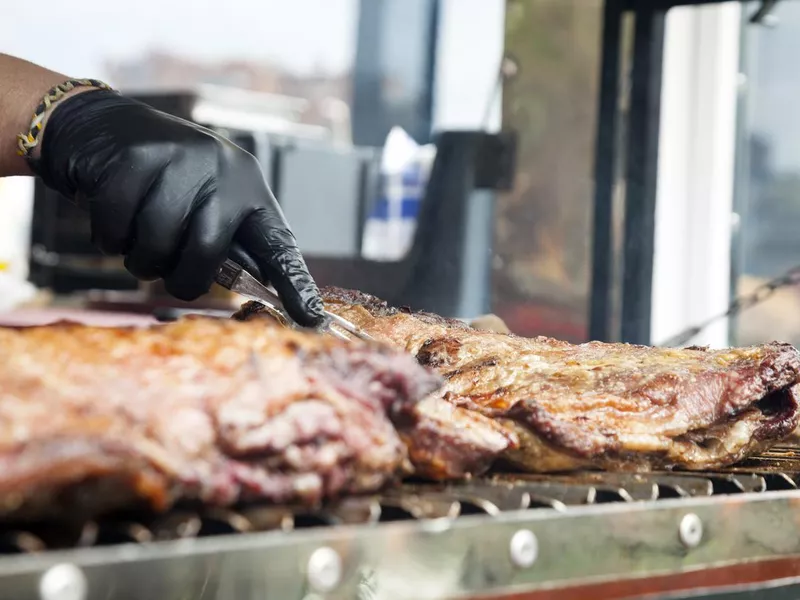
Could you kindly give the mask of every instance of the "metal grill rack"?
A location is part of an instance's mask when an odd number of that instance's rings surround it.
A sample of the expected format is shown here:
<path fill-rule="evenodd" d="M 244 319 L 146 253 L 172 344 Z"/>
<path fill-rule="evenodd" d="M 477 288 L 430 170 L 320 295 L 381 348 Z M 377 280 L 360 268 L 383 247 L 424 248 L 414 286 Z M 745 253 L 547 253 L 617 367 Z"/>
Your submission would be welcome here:
<path fill-rule="evenodd" d="M 499 474 L 472 482 L 448 485 L 409 483 L 378 496 L 352 498 L 313 512 L 287 507 L 253 506 L 236 509 L 217 509 L 195 510 L 179 508 L 165 515 L 132 515 L 58 528 L 50 524 L 26 528 L 0 528 L 0 554 L 36 553 L 51 550 L 175 540 L 222 535 L 274 531 L 288 532 L 326 526 L 365 525 L 411 520 L 453 518 L 471 515 L 495 516 L 510 511 L 546 509 L 559 512 L 567 512 L 577 507 L 602 504 L 655 501 L 667 499 L 696 498 L 797 489 L 800 482 L 800 447 L 780 446 L 736 466 L 717 472 L 657 472 L 648 474 L 588 472 L 566 475 Z"/>
<path fill-rule="evenodd" d="M 797 560 L 790 569 L 800 570 L 800 448 L 786 445 L 718 473 L 665 472 L 644 474 L 587 472 L 558 475 L 497 474 L 467 483 L 443 485 L 412 481 L 380 495 L 348 499 L 313 512 L 284 507 L 250 506 L 231 510 L 178 508 L 164 515 L 126 515 L 69 526 L 38 526 L 0 529 L 0 599 L 55 599 L 224 598 L 353 599 L 361 600 L 491 598 L 514 592 L 579 588 L 612 580 L 655 581 L 667 575 L 674 577 L 674 590 L 705 571 L 728 565 L 730 581 L 740 580 L 756 565 Z M 70 596 L 43 594 L 46 586 L 81 592 Z M 586 589 L 576 597 L 607 597 L 605 593 Z"/>

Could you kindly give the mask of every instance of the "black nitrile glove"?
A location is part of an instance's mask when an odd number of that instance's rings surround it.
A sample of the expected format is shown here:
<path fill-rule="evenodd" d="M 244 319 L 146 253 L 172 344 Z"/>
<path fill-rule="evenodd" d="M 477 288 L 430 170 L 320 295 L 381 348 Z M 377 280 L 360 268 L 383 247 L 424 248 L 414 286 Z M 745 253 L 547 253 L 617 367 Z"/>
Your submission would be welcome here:
<path fill-rule="evenodd" d="M 90 91 L 65 99 L 55 107 L 45 126 L 40 158 L 31 165 L 46 184 L 89 210 L 93 242 L 105 253 L 125 255 L 125 267 L 138 278 L 149 281 L 163 277 L 167 291 L 180 299 L 193 300 L 209 290 L 222 263 L 229 255 L 258 277 L 273 284 L 292 318 L 305 327 L 320 323 L 322 315 L 322 300 L 282 212 L 266 182 L 255 158 L 228 140 L 204 128 L 160 112 L 110 91 Z"/>

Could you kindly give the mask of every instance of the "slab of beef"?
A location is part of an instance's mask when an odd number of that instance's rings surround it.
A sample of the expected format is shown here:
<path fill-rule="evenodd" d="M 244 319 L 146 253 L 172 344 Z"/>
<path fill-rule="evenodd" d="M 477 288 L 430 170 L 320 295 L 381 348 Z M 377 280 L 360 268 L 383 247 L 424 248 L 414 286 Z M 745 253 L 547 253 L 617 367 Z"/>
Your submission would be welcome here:
<path fill-rule="evenodd" d="M 416 475 L 439 480 L 464 478 L 485 473 L 503 452 L 519 446 L 518 435 L 511 429 L 489 418 L 443 399 L 438 389 L 416 405 L 416 420 L 413 427 L 398 428 L 398 433 L 405 444 Z M 257 302 L 248 302 L 233 316 L 234 320 L 276 322 L 286 325 L 282 317 Z M 385 339 L 389 344 L 393 345 L 392 340 Z"/>
<path fill-rule="evenodd" d="M 81 511 L 87 515 L 139 504 L 161 510 L 184 498 L 220 505 L 251 499 L 310 504 L 346 493 L 373 491 L 409 470 L 407 451 L 396 430 L 414 429 L 418 420 L 416 404 L 441 384 L 438 376 L 416 364 L 412 357 L 392 349 L 345 342 L 291 330 L 269 322 L 248 323 L 200 318 L 151 328 L 107 328 L 68 324 L 26 328 L 0 328 L 0 515 L 34 519 L 63 511 Z"/>
<path fill-rule="evenodd" d="M 325 291 L 326 308 L 358 325 L 376 338 L 412 353 L 421 364 L 437 369 L 447 381 L 437 394 L 454 405 L 491 419 L 517 437 L 519 444 L 497 453 L 521 469 L 542 472 L 589 468 L 644 470 L 668 468 L 709 469 L 734 463 L 788 435 L 799 422 L 796 384 L 800 378 L 800 355 L 791 345 L 775 343 L 749 348 L 715 351 L 693 348 L 679 350 L 601 343 L 574 345 L 546 338 L 531 339 L 472 329 L 459 321 L 393 308 L 369 295 L 330 288 Z M 418 463 L 435 457 L 417 456 Z"/>

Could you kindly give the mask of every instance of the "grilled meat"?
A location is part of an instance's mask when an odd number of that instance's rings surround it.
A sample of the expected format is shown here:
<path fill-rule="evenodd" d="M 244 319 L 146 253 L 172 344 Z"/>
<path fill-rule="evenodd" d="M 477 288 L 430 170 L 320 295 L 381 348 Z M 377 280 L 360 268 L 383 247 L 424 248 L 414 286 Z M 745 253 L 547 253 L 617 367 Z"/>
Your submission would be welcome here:
<path fill-rule="evenodd" d="M 416 475 L 438 480 L 457 479 L 482 474 L 490 468 L 500 454 L 519 445 L 518 435 L 512 430 L 477 412 L 466 409 L 444 400 L 438 390 L 416 405 L 416 426 L 400 429 L 399 434 L 406 445 Z M 256 302 L 248 302 L 233 316 L 233 320 L 246 321 L 258 318 L 273 322 L 278 319 L 272 310 Z"/>
<path fill-rule="evenodd" d="M 400 432 L 402 440 L 406 443 L 415 474 L 422 477 L 438 480 L 459 479 L 484 473 L 492 466 L 500 454 L 519 446 L 519 438 L 513 430 L 480 414 L 446 401 L 436 392 L 418 404 L 419 419 L 416 426 Z"/>
<path fill-rule="evenodd" d="M 800 354 L 790 345 L 776 343 L 748 348 L 717 351 L 695 348 L 678 350 L 603 343 L 574 345 L 546 338 L 531 339 L 471 329 L 463 323 L 434 315 L 393 308 L 369 295 L 330 288 L 325 291 L 326 308 L 356 324 L 377 339 L 395 345 L 414 355 L 420 363 L 438 370 L 447 381 L 437 394 L 454 405 L 495 421 L 520 441 L 497 455 L 526 471 L 545 472 L 597 467 L 612 470 L 645 470 L 666 468 L 709 469 L 734 463 L 788 435 L 797 426 L 799 417 L 795 385 L 800 378 Z M 425 471 L 427 455 L 415 456 L 419 466 Z"/>
<path fill-rule="evenodd" d="M 409 468 L 406 449 L 397 433 L 415 429 L 418 419 L 416 403 L 440 385 L 439 377 L 416 364 L 411 356 L 386 348 L 349 343 L 286 329 L 271 323 L 252 324 L 200 318 L 147 329 L 99 328 L 65 323 L 42 327 L 0 329 L 0 515 L 32 519 L 64 511 L 83 511 L 84 516 L 139 504 L 161 510 L 184 498 L 222 506 L 251 498 L 311 504 L 343 494 L 376 490 Z"/>

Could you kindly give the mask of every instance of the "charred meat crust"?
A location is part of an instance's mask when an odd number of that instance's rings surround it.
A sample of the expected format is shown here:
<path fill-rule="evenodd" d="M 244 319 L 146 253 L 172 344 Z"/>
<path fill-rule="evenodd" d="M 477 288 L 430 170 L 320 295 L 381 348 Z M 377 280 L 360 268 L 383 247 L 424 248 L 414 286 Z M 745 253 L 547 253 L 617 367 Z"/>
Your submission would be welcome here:
<path fill-rule="evenodd" d="M 754 432 L 754 438 L 759 441 L 780 440 L 790 435 L 800 424 L 800 404 L 798 400 L 798 385 L 773 392 L 760 401 L 758 408 L 765 417 Z"/>
<path fill-rule="evenodd" d="M 631 470 L 659 468 L 709 468 L 730 464 L 783 438 L 799 421 L 794 386 L 800 378 L 800 354 L 789 344 L 774 343 L 750 348 L 722 350 L 695 347 L 678 350 L 593 342 L 578 346 L 546 338 L 525 339 L 517 336 L 472 330 L 462 322 L 391 307 L 369 294 L 329 288 L 322 291 L 328 309 L 353 321 L 379 340 L 401 347 L 415 355 L 420 364 L 438 371 L 446 379 L 438 398 L 479 416 L 503 428 L 511 436 L 504 450 L 485 446 L 478 464 L 485 465 L 499 456 L 529 471 L 555 471 L 591 467 Z M 428 439 L 411 440 L 414 467 L 422 473 L 443 473 L 441 449 L 431 445 Z M 456 464 L 450 473 L 468 470 L 466 464 Z"/>
<path fill-rule="evenodd" d="M 362 307 L 375 317 L 387 317 L 402 313 L 411 314 L 417 319 L 428 324 L 438 324 L 465 330 L 471 330 L 469 326 L 461 321 L 447 318 L 431 313 L 420 311 L 413 311 L 407 307 L 396 308 L 389 306 L 387 302 L 364 292 L 349 290 L 331 286 L 321 289 L 326 304 L 339 304 Z"/>
<path fill-rule="evenodd" d="M 704 373 L 694 379 L 688 389 L 681 389 L 682 383 L 677 375 L 670 373 L 657 375 L 645 386 L 633 391 L 632 395 L 654 406 L 665 405 L 676 406 L 680 403 L 690 404 L 705 396 L 718 394 L 712 422 L 732 420 L 743 411 L 752 407 L 754 402 L 768 400 L 774 393 L 781 399 L 795 397 L 789 388 L 800 379 L 800 357 L 792 345 L 777 343 L 765 345 L 764 359 L 754 365 L 750 360 L 731 364 L 730 371 L 719 373 Z M 490 411 L 492 417 L 509 419 L 532 427 L 544 440 L 581 458 L 588 458 L 604 454 L 619 454 L 623 448 L 616 431 L 612 429 L 589 432 L 584 430 L 583 420 L 578 417 L 571 421 L 565 421 L 537 405 L 535 398 L 519 400 L 506 410 Z M 800 416 L 795 401 L 779 402 L 782 408 L 776 417 L 771 417 L 753 434 L 760 439 L 784 437 L 794 429 Z"/>
<path fill-rule="evenodd" d="M 353 320 L 376 338 L 409 350 L 421 364 L 437 370 L 446 380 L 440 395 L 446 401 L 499 422 L 518 437 L 519 448 L 513 444 L 504 451 L 505 458 L 529 470 L 548 471 L 587 467 L 616 468 L 706 468 L 729 464 L 786 436 L 799 421 L 794 387 L 800 380 L 800 355 L 791 345 L 779 343 L 724 351 L 695 347 L 679 350 L 594 342 L 578 345 L 545 338 L 524 339 L 517 336 L 472 330 L 460 321 L 394 308 L 368 294 L 328 288 L 322 291 L 329 310 Z"/>
<path fill-rule="evenodd" d="M 797 396 L 797 386 L 773 392 L 758 404 L 768 403 L 772 408 L 752 407 L 709 427 L 690 431 L 675 437 L 669 450 L 646 452 L 631 451 L 618 441 L 605 445 L 605 450 L 598 454 L 579 452 L 560 445 L 557 438 L 547 436 L 542 430 L 529 427 L 525 421 L 506 421 L 509 427 L 518 433 L 520 448 L 506 451 L 508 461 L 519 468 L 535 471 L 566 471 L 584 468 L 597 468 L 615 471 L 647 471 L 655 469 L 668 469 L 705 470 L 732 465 L 755 453 L 767 449 L 777 441 L 789 436 L 800 424 Z M 731 450 L 724 448 L 729 432 L 738 424 L 745 424 L 749 439 Z M 713 452 L 715 444 L 719 445 L 719 451 Z M 541 465 L 549 465 L 546 470 Z"/>

